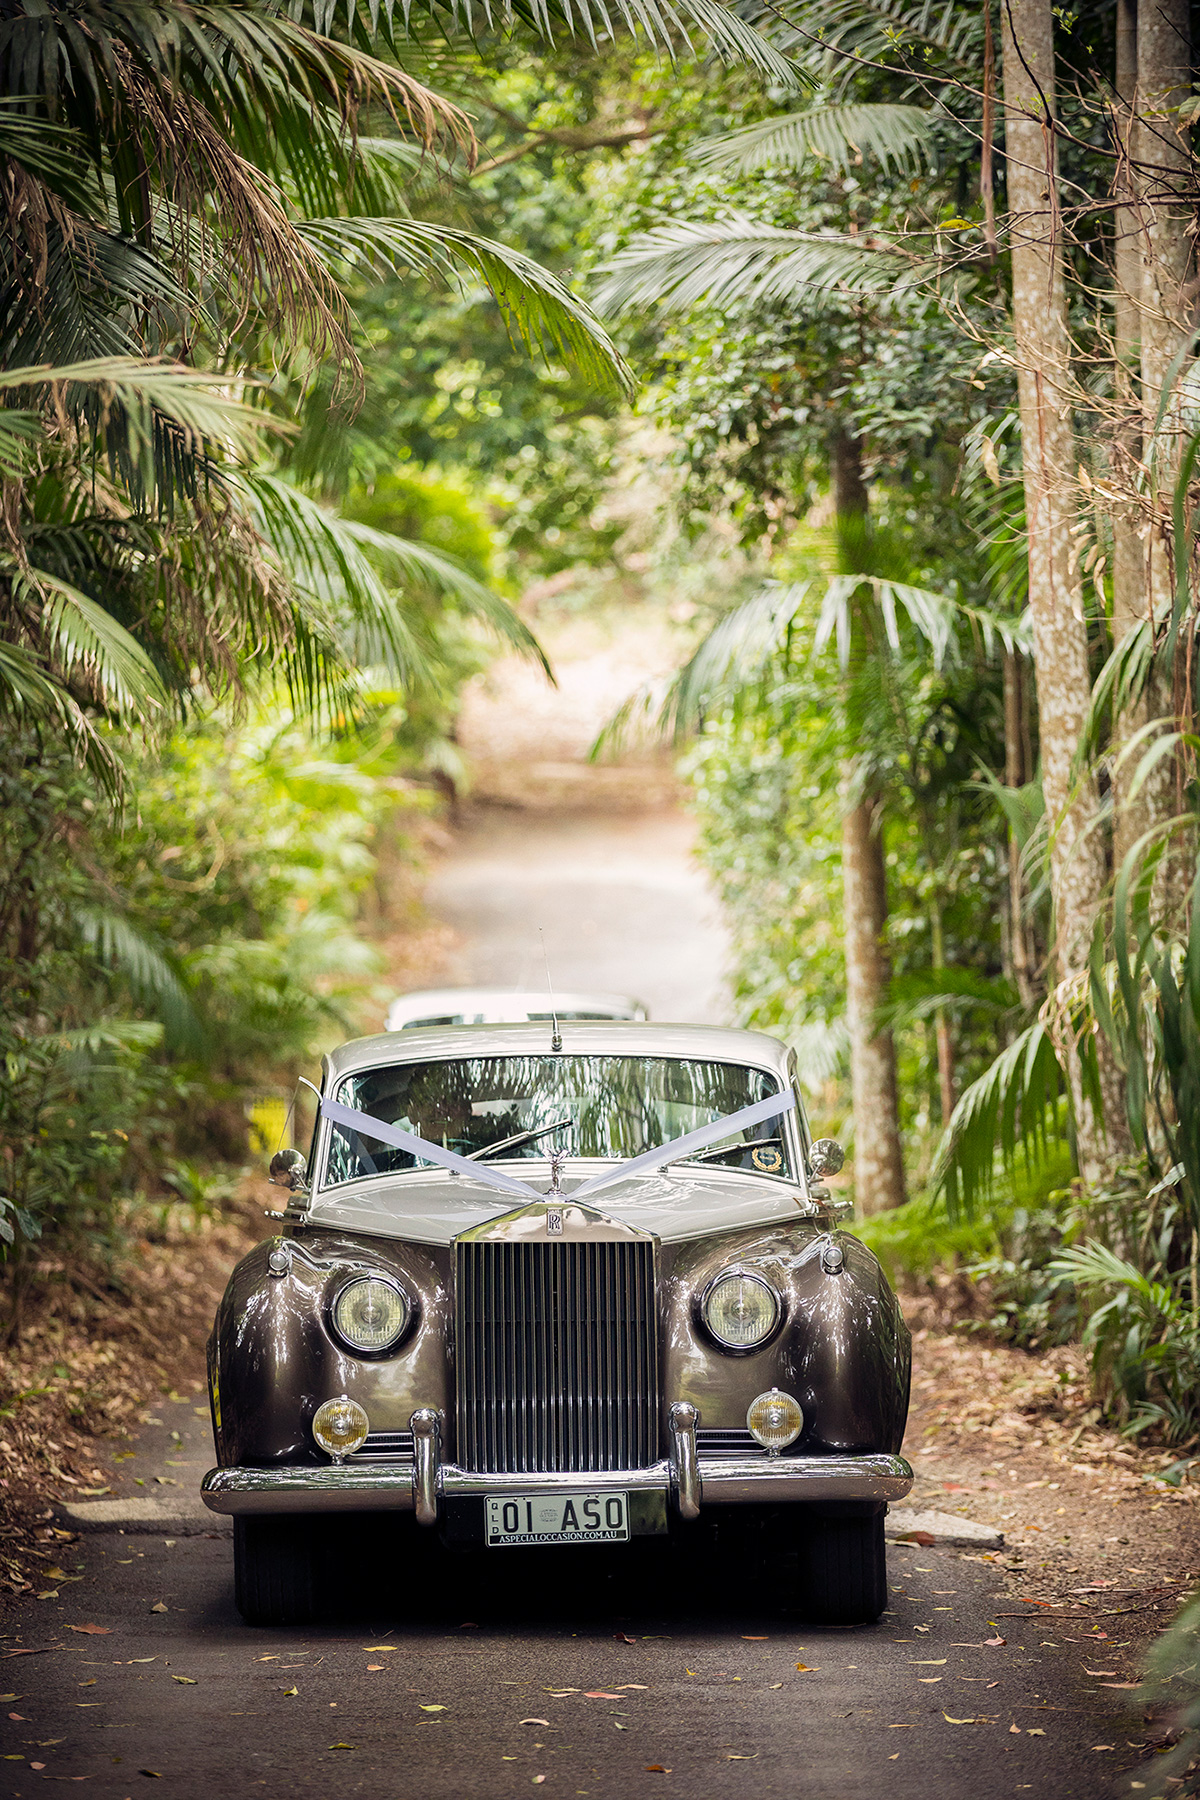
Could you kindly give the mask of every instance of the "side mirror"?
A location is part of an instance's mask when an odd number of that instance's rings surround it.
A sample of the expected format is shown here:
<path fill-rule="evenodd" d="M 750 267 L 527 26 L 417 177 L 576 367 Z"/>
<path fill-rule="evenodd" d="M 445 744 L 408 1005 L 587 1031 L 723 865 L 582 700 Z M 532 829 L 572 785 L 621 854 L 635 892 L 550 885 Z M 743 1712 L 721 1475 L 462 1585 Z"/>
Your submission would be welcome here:
<path fill-rule="evenodd" d="M 269 1179 L 271 1183 L 294 1191 L 304 1189 L 307 1166 L 305 1156 L 297 1149 L 291 1148 L 277 1151 L 272 1158 L 269 1167 Z"/>
<path fill-rule="evenodd" d="M 839 1173 L 844 1166 L 845 1152 L 840 1143 L 830 1138 L 815 1140 L 811 1147 L 808 1166 L 810 1177 L 820 1180 L 827 1176 Z"/>

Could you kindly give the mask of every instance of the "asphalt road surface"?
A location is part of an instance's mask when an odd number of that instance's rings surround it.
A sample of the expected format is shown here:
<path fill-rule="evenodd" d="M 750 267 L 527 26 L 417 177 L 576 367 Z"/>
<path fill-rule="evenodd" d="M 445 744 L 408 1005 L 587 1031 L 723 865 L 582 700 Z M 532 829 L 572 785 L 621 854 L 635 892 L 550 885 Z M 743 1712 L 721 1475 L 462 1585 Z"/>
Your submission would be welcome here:
<path fill-rule="evenodd" d="M 179 1524 L 150 1531 L 105 1529 L 60 1542 L 56 1596 L 6 1613 L 0 1651 L 3 1793 L 26 1799 L 54 1783 L 78 1784 L 96 1800 L 129 1800 L 153 1792 L 183 1797 L 367 1794 L 384 1800 L 504 1800 L 539 1789 L 558 1800 L 624 1800 L 631 1795 L 697 1800 L 814 1796 L 828 1800 L 987 1800 L 1127 1794 L 1142 1783 L 1131 1694 L 1102 1686 L 1121 1644 L 1000 1595 L 997 1569 L 954 1550 L 890 1546 L 890 1609 L 873 1628 L 825 1630 L 771 1611 L 770 1574 L 642 1544 L 612 1549 L 448 1552 L 407 1517 L 370 1525 L 347 1519 L 330 1531 L 329 1556 L 346 1604 L 320 1628 L 254 1629 L 241 1624 L 232 1602 L 232 1542 L 224 1523 L 194 1511 L 194 1484 L 212 1450 L 193 1398 L 159 1405 L 160 1418 L 113 1476 L 125 1496 L 178 1492 Z"/>
<path fill-rule="evenodd" d="M 456 983 L 545 988 L 547 956 L 555 988 L 561 993 L 573 988 L 631 993 L 648 1005 L 653 1020 L 721 1024 L 732 1022 L 732 1010 L 723 979 L 730 949 L 718 907 L 692 854 L 695 824 L 675 808 L 575 816 L 480 808 L 467 823 L 452 852 L 432 873 L 426 896 L 434 911 L 458 930 L 462 945 L 448 978 Z"/>

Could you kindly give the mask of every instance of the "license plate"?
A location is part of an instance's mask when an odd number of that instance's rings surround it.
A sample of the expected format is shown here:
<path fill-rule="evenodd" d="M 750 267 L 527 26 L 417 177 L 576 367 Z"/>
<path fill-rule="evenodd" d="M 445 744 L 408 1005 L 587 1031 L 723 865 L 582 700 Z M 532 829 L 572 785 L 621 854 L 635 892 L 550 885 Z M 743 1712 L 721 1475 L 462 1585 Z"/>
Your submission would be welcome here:
<path fill-rule="evenodd" d="M 574 1493 L 487 1496 L 486 1503 L 486 1543 L 492 1547 L 523 1545 L 627 1541 L 630 1534 L 626 1493 Z"/>

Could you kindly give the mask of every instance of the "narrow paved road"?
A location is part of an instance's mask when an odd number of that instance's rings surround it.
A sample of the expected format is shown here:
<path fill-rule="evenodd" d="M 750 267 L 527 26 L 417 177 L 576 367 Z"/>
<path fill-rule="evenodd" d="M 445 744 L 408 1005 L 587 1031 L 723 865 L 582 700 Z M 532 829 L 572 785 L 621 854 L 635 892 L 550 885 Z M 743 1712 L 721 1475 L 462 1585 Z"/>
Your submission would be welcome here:
<path fill-rule="evenodd" d="M 228 1795 L 370 1795 L 380 1800 L 498 1800 L 539 1790 L 558 1800 L 621 1800 L 640 1795 L 692 1800 L 814 1796 L 829 1800 L 999 1800 L 1020 1795 L 1086 1800 L 1138 1786 L 1127 1694 L 1101 1686 L 1116 1646 L 998 1596 L 998 1570 L 953 1550 L 890 1548 L 891 1608 L 875 1628 L 822 1631 L 772 1613 L 772 1575 L 689 1553 L 666 1560 L 645 1548 L 448 1553 L 406 1519 L 370 1529 L 348 1520 L 329 1535 L 329 1569 L 345 1604 L 320 1630 L 250 1630 L 233 1611 L 229 1531 L 195 1506 L 195 1488 L 212 1455 L 201 1394 L 161 1402 L 133 1457 L 113 1450 L 114 1483 L 123 1494 L 170 1496 L 175 1518 L 143 1532 L 113 1526 L 57 1543 L 43 1599 L 3 1615 L 3 1791 L 24 1800 L 52 1783 L 77 1783 L 96 1800 L 129 1800 L 147 1790 L 195 1800 Z M 724 938 L 689 854 L 689 830 L 655 774 L 589 778 L 569 763 L 531 766 L 526 804 L 494 789 L 434 877 L 432 903 L 457 930 L 458 980 L 541 981 L 538 925 L 544 925 L 556 982 L 635 990 L 659 1017 L 724 1018 Z M 579 757 L 579 743 L 550 743 L 539 723 L 537 754 Z M 573 810 L 565 801 L 587 788 L 591 803 Z"/>
<path fill-rule="evenodd" d="M 994 1800 L 1023 1794 L 1063 1800 L 1130 1791 L 1136 1731 L 1119 1694 L 1086 1672 L 1113 1668 L 1111 1648 L 1046 1618 L 998 1619 L 1022 1608 L 997 1596 L 997 1571 L 954 1551 L 891 1547 L 891 1608 L 875 1628 L 819 1630 L 770 1612 L 770 1577 L 692 1556 L 642 1560 L 605 1550 L 447 1554 L 406 1518 L 369 1532 L 348 1523 L 330 1538 L 330 1568 L 346 1595 L 345 1609 L 320 1629 L 247 1629 L 231 1604 L 231 1538 L 198 1519 L 152 1533 L 90 1532 L 61 1550 L 59 1600 L 29 1603 L 4 1619 L 4 1794 L 34 1796 L 50 1781 L 82 1784 L 94 1800 L 132 1800 L 156 1779 L 170 1796 L 369 1794 L 383 1800 L 501 1800 L 540 1788 L 557 1800 L 626 1800 L 631 1794 L 697 1800 L 814 1796 L 832 1800 Z M 190 1401 L 162 1405 L 133 1465 L 154 1492 L 156 1472 L 189 1482 L 208 1459 L 207 1431 Z"/>

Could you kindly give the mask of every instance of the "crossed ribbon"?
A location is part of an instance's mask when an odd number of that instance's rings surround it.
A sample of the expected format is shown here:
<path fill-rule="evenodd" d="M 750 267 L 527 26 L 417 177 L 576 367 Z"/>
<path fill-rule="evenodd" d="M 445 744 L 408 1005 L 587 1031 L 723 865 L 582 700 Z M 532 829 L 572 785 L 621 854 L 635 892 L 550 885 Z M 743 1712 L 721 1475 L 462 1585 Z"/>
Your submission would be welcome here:
<path fill-rule="evenodd" d="M 322 1096 L 320 1114 L 342 1128 L 389 1145 L 509 1194 L 541 1203 L 546 1196 L 528 1184 L 486 1164 L 462 1156 L 395 1125 Z M 795 1107 L 795 1094 L 790 1090 L 742 1109 L 626 1161 L 586 1181 L 562 1197 L 574 1202 L 635 1174 L 646 1173 L 714 1144 L 737 1130 L 784 1115 Z"/>

